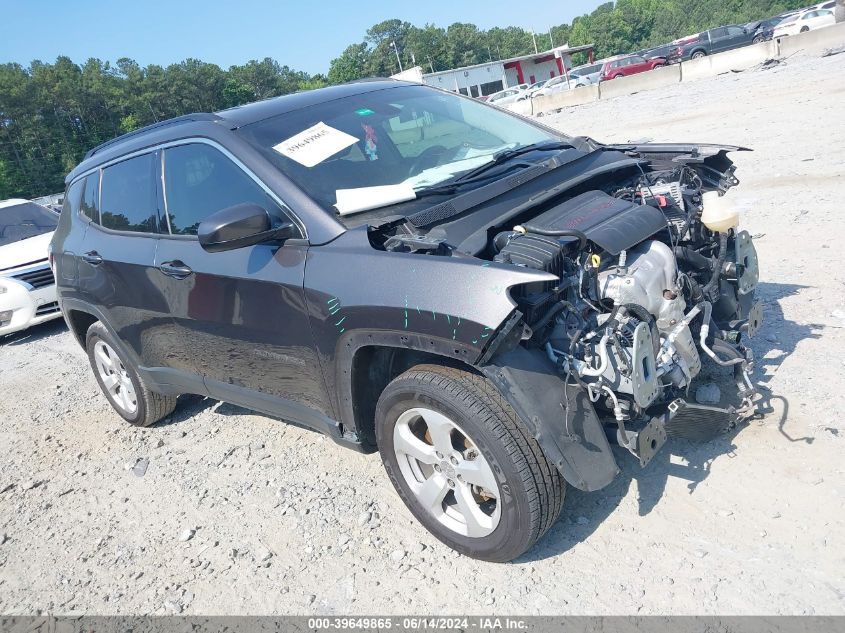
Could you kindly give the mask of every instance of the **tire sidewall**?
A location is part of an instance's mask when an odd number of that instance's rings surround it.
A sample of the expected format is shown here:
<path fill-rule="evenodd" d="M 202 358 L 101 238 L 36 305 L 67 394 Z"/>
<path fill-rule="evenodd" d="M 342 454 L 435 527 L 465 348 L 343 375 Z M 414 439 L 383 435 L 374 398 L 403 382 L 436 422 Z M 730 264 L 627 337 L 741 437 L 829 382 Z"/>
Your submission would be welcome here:
<path fill-rule="evenodd" d="M 507 561 L 522 553 L 532 538 L 528 497 L 511 458 L 502 444 L 492 440 L 490 430 L 459 403 L 443 397 L 442 392 L 415 380 L 411 391 L 410 380 L 406 383 L 391 384 L 384 391 L 378 403 L 376 413 L 376 436 L 380 454 L 392 484 L 413 515 L 436 537 L 451 548 L 475 558 L 492 561 Z M 446 416 L 457 424 L 470 438 L 490 465 L 498 482 L 500 497 L 500 520 L 495 530 L 485 537 L 471 538 L 455 533 L 442 524 L 423 507 L 409 488 L 400 469 L 393 445 L 393 431 L 397 420 L 402 413 L 416 407 L 429 408 Z"/>
<path fill-rule="evenodd" d="M 128 361 L 120 346 L 105 328 L 98 322 L 89 328 L 86 338 L 86 350 L 91 368 L 101 391 L 115 411 L 125 420 L 134 426 L 141 426 L 146 417 L 146 402 L 143 396 L 143 388 L 136 370 Z M 135 391 L 137 404 L 134 414 L 128 414 L 120 407 L 116 403 L 104 384 L 102 380 L 94 358 L 94 346 L 98 341 L 102 341 L 109 345 L 116 354 L 124 367 Z"/>

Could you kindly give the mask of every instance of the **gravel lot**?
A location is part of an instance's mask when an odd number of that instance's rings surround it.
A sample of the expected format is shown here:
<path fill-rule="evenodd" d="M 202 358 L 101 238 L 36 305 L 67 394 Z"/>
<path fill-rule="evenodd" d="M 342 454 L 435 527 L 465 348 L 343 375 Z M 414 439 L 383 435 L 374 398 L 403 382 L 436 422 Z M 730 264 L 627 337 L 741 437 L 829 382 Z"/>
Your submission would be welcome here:
<path fill-rule="evenodd" d="M 545 539 L 523 559 L 508 565 L 480 563 L 454 554 L 417 525 L 391 488 L 377 457 L 348 452 L 322 437 L 230 405 L 186 396 L 170 419 L 148 430 L 125 425 L 101 397 L 84 355 L 60 321 L 0 341 L 0 613 L 139 614 L 440 613 L 845 614 L 844 479 L 845 422 L 838 408 L 845 377 L 845 231 L 841 217 L 845 188 L 845 55 L 794 57 L 773 69 L 748 71 L 567 110 L 542 120 L 568 131 L 608 141 L 643 139 L 735 143 L 758 151 L 735 155 L 742 184 L 734 193 L 745 200 L 745 226 L 758 237 L 767 325 L 753 343 L 759 361 L 755 376 L 770 388 L 770 412 L 762 419 L 704 445 L 672 440 L 646 470 L 620 450 L 621 476 L 606 490 L 588 495 L 570 488 L 562 517 Z"/>

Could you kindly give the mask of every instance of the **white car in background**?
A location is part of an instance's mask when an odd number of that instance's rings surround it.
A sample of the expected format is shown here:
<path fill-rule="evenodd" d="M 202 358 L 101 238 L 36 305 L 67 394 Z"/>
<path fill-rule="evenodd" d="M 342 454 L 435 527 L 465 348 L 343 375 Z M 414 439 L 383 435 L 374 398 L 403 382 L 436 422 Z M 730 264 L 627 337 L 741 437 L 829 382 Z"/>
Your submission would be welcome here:
<path fill-rule="evenodd" d="M 597 63 L 574 68 L 569 73 L 570 82 L 574 83 L 574 87 L 583 87 L 588 85 L 597 84 L 600 80 L 603 63 Z"/>
<path fill-rule="evenodd" d="M 527 98 L 527 92 L 522 87 L 514 87 L 491 94 L 485 102 L 498 106 L 504 106 Z M 528 87 L 526 83 L 525 87 Z"/>
<path fill-rule="evenodd" d="M 833 11 L 826 9 L 812 9 L 788 18 L 774 27 L 773 34 L 773 38 L 797 34 L 835 24 L 835 17 Z"/>
<path fill-rule="evenodd" d="M 42 322 L 62 316 L 57 302 L 55 282 L 48 258 L 48 246 L 58 223 L 59 216 L 54 212 L 36 203 L 22 199 L 0 200 L 0 336 L 19 331 Z"/>
<path fill-rule="evenodd" d="M 576 86 L 575 81 L 567 81 L 567 76 L 561 75 L 550 79 L 538 90 L 534 94 L 534 96 L 546 96 L 560 92 L 566 91 Z"/>

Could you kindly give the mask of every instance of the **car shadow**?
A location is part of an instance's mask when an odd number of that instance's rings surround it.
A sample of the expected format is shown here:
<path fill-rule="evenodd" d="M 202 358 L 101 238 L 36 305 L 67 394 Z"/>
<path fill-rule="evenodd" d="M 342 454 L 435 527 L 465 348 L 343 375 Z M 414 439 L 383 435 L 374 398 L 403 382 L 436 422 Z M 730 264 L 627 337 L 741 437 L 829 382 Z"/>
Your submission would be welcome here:
<path fill-rule="evenodd" d="M 599 491 L 587 493 L 568 486 L 562 516 L 538 544 L 514 562 L 518 564 L 540 560 L 559 555 L 588 539 L 605 520 L 630 496 L 634 481 L 639 516 L 646 516 L 659 504 L 670 478 L 685 480 L 689 495 L 694 494 L 699 484 L 707 478 L 715 461 L 721 457 L 733 458 L 737 456 L 734 438 L 746 425 L 739 425 L 728 432 L 705 442 L 670 438 L 663 448 L 645 468 L 640 467 L 638 460 L 621 447 L 613 446 L 614 453 L 621 472 L 609 486 Z"/>
<path fill-rule="evenodd" d="M 46 339 L 68 331 L 67 326 L 63 318 L 57 318 L 30 327 L 25 330 L 20 331 L 0 337 L 0 346 L 10 345 L 8 346 L 22 345 Z"/>
<path fill-rule="evenodd" d="M 191 421 L 196 416 L 213 407 L 219 403 L 219 401 L 199 394 L 183 394 L 178 397 L 177 404 L 174 411 L 149 428 L 153 430 Z"/>
<path fill-rule="evenodd" d="M 821 338 L 825 325 L 820 323 L 798 323 L 785 318 L 781 303 L 783 299 L 799 295 L 803 290 L 812 290 L 810 286 L 794 284 L 762 283 L 757 288 L 757 296 L 764 304 L 764 326 L 759 335 L 750 340 L 748 344 L 755 354 L 755 374 L 760 390 L 761 398 L 758 402 L 758 413 L 763 416 L 778 414 L 777 427 L 780 433 L 787 441 L 811 444 L 814 438 L 807 436 L 795 437 L 786 428 L 789 411 L 789 401 L 784 397 L 772 391 L 768 384 L 781 368 L 785 360 L 795 352 L 797 346 L 804 340 Z"/>
<path fill-rule="evenodd" d="M 560 555 L 589 538 L 602 523 L 631 495 L 632 482 L 636 482 L 636 502 L 640 517 L 649 514 L 661 500 L 671 477 L 684 480 L 689 494 L 695 494 L 697 487 L 708 477 L 715 462 L 720 459 L 742 457 L 734 440 L 749 424 L 743 423 L 706 441 L 672 438 L 645 468 L 640 467 L 638 461 L 623 448 L 613 447 L 621 472 L 609 486 L 599 491 L 586 493 L 569 486 L 561 517 L 540 542 L 514 563 L 526 563 Z M 756 360 L 753 377 L 761 392 L 757 400 L 757 421 L 765 420 L 767 426 L 777 428 L 785 441 L 812 444 L 813 437 L 796 437 L 787 430 L 790 409 L 787 397 L 776 393 L 766 384 L 803 340 L 819 338 L 824 325 L 815 323 L 798 323 L 785 318 L 781 303 L 783 299 L 797 295 L 810 287 L 792 284 L 760 283 L 757 295 L 764 304 L 764 325 L 761 331 L 747 343 L 753 351 Z M 730 388 L 731 376 L 711 367 L 706 370 L 708 380 L 715 380 L 724 391 Z"/>

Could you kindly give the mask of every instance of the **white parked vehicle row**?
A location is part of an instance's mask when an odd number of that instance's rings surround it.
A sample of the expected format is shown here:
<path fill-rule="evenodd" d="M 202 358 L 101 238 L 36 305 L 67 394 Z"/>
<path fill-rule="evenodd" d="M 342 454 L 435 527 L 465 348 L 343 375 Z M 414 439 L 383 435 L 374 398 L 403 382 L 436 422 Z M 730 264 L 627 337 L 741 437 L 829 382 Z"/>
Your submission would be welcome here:
<path fill-rule="evenodd" d="M 774 27 L 773 34 L 774 38 L 791 35 L 795 35 L 812 30 L 835 24 L 836 20 L 833 11 L 826 9 L 811 9 L 795 15 L 788 18 Z"/>
<path fill-rule="evenodd" d="M 55 281 L 48 259 L 48 246 L 58 223 L 58 215 L 45 207 L 24 199 L 0 200 L 0 336 L 23 330 L 31 326 L 62 316 L 57 302 Z"/>

